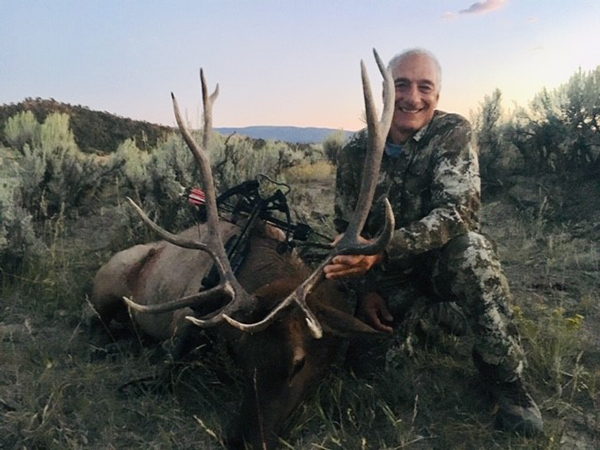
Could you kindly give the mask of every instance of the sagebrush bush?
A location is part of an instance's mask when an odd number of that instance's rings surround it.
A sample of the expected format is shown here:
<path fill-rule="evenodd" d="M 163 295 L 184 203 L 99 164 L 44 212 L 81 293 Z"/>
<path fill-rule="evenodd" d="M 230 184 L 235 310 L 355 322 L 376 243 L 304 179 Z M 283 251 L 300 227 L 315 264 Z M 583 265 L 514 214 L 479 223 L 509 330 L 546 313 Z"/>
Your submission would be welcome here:
<path fill-rule="evenodd" d="M 343 130 L 339 130 L 329 136 L 324 140 L 322 144 L 323 152 L 328 161 L 334 165 L 337 160 L 338 154 L 342 149 L 345 143 L 345 133 Z"/>
<path fill-rule="evenodd" d="M 255 148 L 252 140 L 246 137 L 232 136 L 225 139 L 218 137 L 213 142 L 210 152 L 211 161 L 218 190 L 223 191 L 244 181 L 256 178 L 260 173 L 275 179 L 281 179 L 283 170 L 297 163 L 302 159 L 302 155 L 292 150 L 288 144 L 277 141 L 265 141 L 261 147 Z"/>
<path fill-rule="evenodd" d="M 39 145 L 40 141 L 41 127 L 34 115 L 31 111 L 22 111 L 9 118 L 6 123 L 4 131 L 4 135 L 6 140 L 11 147 L 17 150 L 22 149 L 25 144 L 32 146 Z"/>
<path fill-rule="evenodd" d="M 147 172 L 148 168 L 148 163 L 151 157 L 149 153 L 141 151 L 132 139 L 128 139 L 119 145 L 115 153 L 110 156 L 111 161 L 120 167 L 118 174 L 122 184 L 125 189 L 139 190 L 143 187 L 148 176 Z"/>
<path fill-rule="evenodd" d="M 61 113 L 54 113 L 47 116 L 40 128 L 40 139 L 39 144 L 46 153 L 74 151 L 78 150 L 70 124 L 70 118 L 67 114 Z"/>
<path fill-rule="evenodd" d="M 16 153 L 0 147 L 0 265 L 3 271 L 13 271 L 23 260 L 27 254 L 33 253 L 33 249 L 38 243 L 33 228 L 32 217 L 21 205 L 19 194 L 21 190 L 21 180 L 19 176 L 19 158 Z"/>
<path fill-rule="evenodd" d="M 149 152 L 140 151 L 133 140 L 128 140 L 121 144 L 112 158 L 112 166 L 118 166 L 117 176 L 121 195 L 130 197 L 140 205 L 152 220 L 171 230 L 181 229 L 191 224 L 191 215 L 182 210 L 182 200 L 180 196 L 184 188 L 198 184 L 198 170 L 192 154 L 178 135 L 172 134 Z M 126 212 L 124 218 L 125 222 L 138 229 L 139 218 Z"/>
<path fill-rule="evenodd" d="M 96 194 L 114 170 L 113 160 L 103 164 L 95 155 L 83 154 L 76 145 L 69 123 L 69 115 L 57 113 L 49 115 L 37 129 L 34 139 L 24 131 L 33 128 L 31 120 L 34 114 L 25 112 L 18 114 L 7 122 L 7 129 L 21 130 L 21 134 L 15 133 L 11 141 L 15 145 L 14 149 L 21 153 L 20 166 L 20 197 L 24 208 L 37 217 L 43 218 L 52 216 L 63 209 L 68 212 L 76 212 L 91 198 Z"/>
<path fill-rule="evenodd" d="M 552 90 L 545 88 L 535 95 L 528 108 L 518 107 L 509 114 L 501 110 L 501 92 L 497 88 L 491 96 L 486 96 L 473 120 L 476 140 L 479 146 L 482 177 L 484 183 L 488 178 L 499 179 L 516 172 L 527 174 L 552 173 L 566 174 L 579 173 L 597 173 L 600 168 L 600 135 L 598 131 L 598 111 L 600 107 L 600 65 L 594 70 L 587 72 L 579 70 L 567 82 Z"/>

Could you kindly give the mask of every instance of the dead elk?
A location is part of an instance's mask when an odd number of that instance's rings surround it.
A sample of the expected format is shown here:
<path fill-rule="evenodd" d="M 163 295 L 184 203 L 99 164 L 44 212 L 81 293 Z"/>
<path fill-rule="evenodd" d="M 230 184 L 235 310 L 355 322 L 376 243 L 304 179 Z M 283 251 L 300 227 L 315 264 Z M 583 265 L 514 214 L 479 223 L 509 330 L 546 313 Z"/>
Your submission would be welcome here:
<path fill-rule="evenodd" d="M 174 98 L 175 115 L 184 139 L 200 166 L 206 196 L 207 222 L 174 235 L 157 226 L 132 202 L 141 217 L 163 240 L 129 248 L 114 255 L 98 272 L 94 281 L 92 303 L 103 323 L 125 316 L 126 308 L 130 307 L 132 319 L 140 330 L 156 339 L 175 342 L 181 356 L 198 326 L 222 337 L 227 341 L 247 379 L 239 415 L 228 438 L 229 447 L 248 445 L 251 449 L 267 449 L 275 447 L 281 423 L 306 396 L 307 390 L 323 377 L 348 336 L 378 333 L 354 317 L 349 304 L 335 283 L 324 281 L 322 269 L 337 254 L 373 254 L 381 252 L 391 237 L 394 217 L 386 204 L 388 222 L 377 239 L 362 244 L 360 235 L 371 205 L 385 139 L 391 122 L 394 89 L 391 77 L 375 51 L 377 63 L 384 78 L 384 107 L 381 120 L 377 120 L 365 67 L 361 64 L 370 145 L 358 205 L 347 231 L 322 264 L 312 273 L 295 253 L 279 253 L 280 236 L 275 229 L 263 223 L 256 226 L 251 236 L 249 253 L 238 274 L 233 275 L 223 244 L 239 230 L 231 223 L 219 220 L 213 178 L 205 151 L 211 130 L 212 106 L 219 88 L 209 97 L 202 71 L 201 80 L 205 119 L 202 147 L 196 143 L 182 121 Z M 221 278 L 218 286 L 201 290 L 202 280 L 214 264 Z"/>

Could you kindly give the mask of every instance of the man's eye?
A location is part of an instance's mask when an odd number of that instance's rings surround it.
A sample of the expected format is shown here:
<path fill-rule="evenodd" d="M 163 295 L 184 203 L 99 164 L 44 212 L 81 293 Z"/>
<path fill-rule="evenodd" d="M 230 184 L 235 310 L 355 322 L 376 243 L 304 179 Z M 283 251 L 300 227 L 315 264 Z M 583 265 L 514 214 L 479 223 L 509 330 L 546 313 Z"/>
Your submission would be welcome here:
<path fill-rule="evenodd" d="M 420 91 L 424 93 L 430 93 L 433 91 L 433 87 L 430 85 L 423 85 L 419 86 Z"/>

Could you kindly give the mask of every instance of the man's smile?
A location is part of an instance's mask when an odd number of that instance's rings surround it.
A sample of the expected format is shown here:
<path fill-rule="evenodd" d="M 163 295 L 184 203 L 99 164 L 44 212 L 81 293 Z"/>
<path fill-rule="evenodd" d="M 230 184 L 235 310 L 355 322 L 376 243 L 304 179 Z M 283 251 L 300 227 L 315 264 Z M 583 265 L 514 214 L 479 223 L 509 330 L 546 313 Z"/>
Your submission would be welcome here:
<path fill-rule="evenodd" d="M 403 113 L 408 114 L 416 114 L 422 111 L 424 109 L 422 108 L 417 108 L 402 106 L 398 106 L 397 109 Z"/>

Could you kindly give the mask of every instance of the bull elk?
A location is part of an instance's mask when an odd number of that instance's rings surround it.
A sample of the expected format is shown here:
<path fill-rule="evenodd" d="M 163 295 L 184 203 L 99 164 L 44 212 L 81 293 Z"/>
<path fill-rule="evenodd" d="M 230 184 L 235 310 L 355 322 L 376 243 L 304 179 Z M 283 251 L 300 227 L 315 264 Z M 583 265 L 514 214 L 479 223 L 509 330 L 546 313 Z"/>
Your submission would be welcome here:
<path fill-rule="evenodd" d="M 376 61 L 384 79 L 384 109 L 378 122 L 365 65 L 360 62 L 369 138 L 369 149 L 357 208 L 346 232 L 319 267 L 311 273 L 296 253 L 277 251 L 281 238 L 279 231 L 264 222 L 256 226 L 251 237 L 249 254 L 239 272 L 234 276 L 223 244 L 238 230 L 236 225 L 219 219 L 214 183 L 206 150 L 211 130 L 212 106 L 218 94 L 218 86 L 209 97 L 204 75 L 200 72 L 204 114 L 203 143 L 199 146 L 183 123 L 174 95 L 173 102 L 176 120 L 185 141 L 199 163 L 206 196 L 207 222 L 174 235 L 156 225 L 134 202 L 129 200 L 144 222 L 161 237 L 161 241 L 135 246 L 117 253 L 100 269 L 95 277 L 91 302 L 105 325 L 120 317 L 127 317 L 127 309 L 139 329 L 154 338 L 173 342 L 179 357 L 193 346 L 193 338 L 199 326 L 227 340 L 247 379 L 239 416 L 233 423 L 227 441 L 230 448 L 246 446 L 258 449 L 274 448 L 282 422 L 306 395 L 307 391 L 327 372 L 330 363 L 343 347 L 344 340 L 353 336 L 379 333 L 354 317 L 349 302 L 336 283 L 325 280 L 322 268 L 335 256 L 341 254 L 375 254 L 381 252 L 391 238 L 393 231 L 393 217 L 390 206 L 386 205 L 387 223 L 377 239 L 362 241 L 360 235 L 371 206 L 385 141 L 393 113 L 394 87 L 390 74 L 374 50 Z M 214 264 L 221 278 L 218 286 L 201 290 L 202 280 Z"/>

